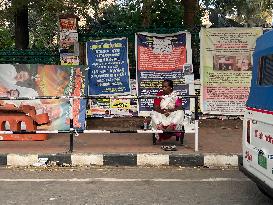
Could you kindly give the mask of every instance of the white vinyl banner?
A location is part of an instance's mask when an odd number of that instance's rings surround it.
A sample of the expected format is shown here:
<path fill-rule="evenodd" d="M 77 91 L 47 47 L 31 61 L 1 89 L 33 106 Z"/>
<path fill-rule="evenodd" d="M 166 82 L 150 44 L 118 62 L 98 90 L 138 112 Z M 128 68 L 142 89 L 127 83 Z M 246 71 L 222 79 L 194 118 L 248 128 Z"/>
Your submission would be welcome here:
<path fill-rule="evenodd" d="M 248 96 L 252 72 L 252 54 L 256 44 L 256 39 L 263 33 L 262 28 L 203 28 L 200 33 L 201 44 L 200 47 L 200 64 L 201 92 L 201 111 L 205 114 L 239 115 L 243 115 L 246 100 Z"/>

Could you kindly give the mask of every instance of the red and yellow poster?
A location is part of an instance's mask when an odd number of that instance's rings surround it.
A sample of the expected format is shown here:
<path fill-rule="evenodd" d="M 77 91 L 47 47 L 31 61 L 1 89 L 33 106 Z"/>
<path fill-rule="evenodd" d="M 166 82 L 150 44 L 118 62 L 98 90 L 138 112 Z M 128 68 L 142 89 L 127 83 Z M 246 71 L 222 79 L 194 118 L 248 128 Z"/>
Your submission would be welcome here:
<path fill-rule="evenodd" d="M 194 79 L 192 67 L 191 46 L 191 38 L 190 33 L 186 32 L 178 32 L 180 33 L 168 34 L 136 33 L 136 45 L 137 67 L 137 79 L 138 95 L 141 96 L 156 95 L 161 88 L 162 82 L 165 79 L 173 80 L 174 84 L 174 89 L 181 95 L 189 95 L 194 93 L 194 86 L 188 82 L 193 82 Z M 139 114 L 145 116 L 149 115 L 153 106 L 153 99 L 139 99 Z M 183 99 L 183 105 L 185 109 L 190 110 L 190 99 Z"/>
<path fill-rule="evenodd" d="M 69 99 L 35 99 L 35 97 L 58 96 L 81 96 L 84 94 L 85 78 L 85 68 L 78 66 L 74 66 L 44 65 L 24 65 L 20 64 L 16 65 L 6 64 L 0 64 L 0 97 L 21 97 L 34 98 L 29 100 L 2 100 L 0 104 L 14 104 L 17 108 L 21 105 L 31 105 L 35 107 L 37 114 L 47 113 L 51 124 L 42 126 L 41 129 L 56 130 L 65 130 L 69 129 L 69 116 L 71 111 L 70 106 Z M 84 128 L 85 124 L 85 104 L 79 100 L 74 100 L 73 110 L 72 110 L 74 118 L 74 127 L 79 128 Z"/>

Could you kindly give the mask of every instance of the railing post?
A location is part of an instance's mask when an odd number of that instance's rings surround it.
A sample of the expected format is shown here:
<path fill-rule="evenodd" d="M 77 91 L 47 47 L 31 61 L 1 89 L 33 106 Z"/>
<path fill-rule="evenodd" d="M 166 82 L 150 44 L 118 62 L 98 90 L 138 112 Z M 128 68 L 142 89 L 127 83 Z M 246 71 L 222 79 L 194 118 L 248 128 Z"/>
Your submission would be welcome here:
<path fill-rule="evenodd" d="M 198 123 L 199 123 L 198 108 L 198 96 L 195 96 L 195 149 L 196 153 L 199 149 L 198 150 L 199 136 L 199 128 Z"/>
<path fill-rule="evenodd" d="M 71 153 L 73 152 L 74 142 L 74 127 L 73 123 L 74 125 L 73 120 L 73 98 L 71 98 L 70 101 L 70 141 L 69 146 L 70 144 L 69 148 L 69 152 Z"/>

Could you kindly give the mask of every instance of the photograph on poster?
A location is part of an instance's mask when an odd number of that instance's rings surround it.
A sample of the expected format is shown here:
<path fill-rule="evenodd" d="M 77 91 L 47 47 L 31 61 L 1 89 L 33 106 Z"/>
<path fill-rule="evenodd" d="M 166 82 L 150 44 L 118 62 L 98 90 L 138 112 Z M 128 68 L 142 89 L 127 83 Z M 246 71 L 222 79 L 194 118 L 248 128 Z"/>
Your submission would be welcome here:
<path fill-rule="evenodd" d="M 62 42 L 61 41 L 60 46 L 59 52 L 62 53 L 74 53 L 75 48 L 73 47 L 75 47 L 75 43 L 72 43 Z"/>
<path fill-rule="evenodd" d="M 60 35 L 60 48 L 65 49 L 69 49 L 69 47 L 74 46 L 75 43 L 78 42 L 78 33 L 68 32 L 61 32 Z"/>
<path fill-rule="evenodd" d="M 61 53 L 60 56 L 61 61 L 61 65 L 79 65 L 79 57 L 75 55 L 71 54 L 73 55 L 65 53 Z"/>
<path fill-rule="evenodd" d="M 250 71 L 252 70 L 251 57 L 250 55 L 246 56 L 248 55 L 244 56 L 240 56 L 236 57 L 236 65 L 239 70 L 244 71 Z"/>
<path fill-rule="evenodd" d="M 183 71 L 181 71 L 185 74 L 183 75 L 189 75 L 193 73 L 193 68 L 192 64 L 184 64 L 183 67 Z"/>
<path fill-rule="evenodd" d="M 0 64 L 0 97 L 18 97 L 31 98 L 41 96 L 77 96 L 82 95 L 84 90 L 85 68 L 78 66 L 78 67 L 54 65 L 30 64 Z M 0 105 L 11 104 L 15 107 L 19 107 L 23 105 L 27 105 L 34 106 L 37 114 L 47 113 L 51 124 L 46 124 L 39 127 L 41 129 L 58 130 L 65 130 L 69 129 L 69 117 L 70 107 L 69 100 L 65 99 L 41 99 L 5 100 L 0 101 Z M 74 106 L 73 112 L 74 120 L 74 126 L 78 128 L 85 126 L 85 115 L 83 114 L 86 110 L 85 105 Z"/>
<path fill-rule="evenodd" d="M 220 55 L 217 55 L 213 56 L 213 70 L 218 71 L 248 71 L 252 70 L 251 61 L 251 57 L 246 55 L 244 56 L 234 56 Z"/>

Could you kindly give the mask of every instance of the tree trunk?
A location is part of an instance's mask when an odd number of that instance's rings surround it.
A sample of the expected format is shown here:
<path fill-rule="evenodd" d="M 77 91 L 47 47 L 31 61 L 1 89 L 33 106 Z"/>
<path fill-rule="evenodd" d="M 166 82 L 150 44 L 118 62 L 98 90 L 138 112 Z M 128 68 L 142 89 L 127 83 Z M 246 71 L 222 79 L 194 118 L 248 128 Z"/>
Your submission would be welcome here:
<path fill-rule="evenodd" d="M 151 12 L 150 14 L 151 10 L 150 12 L 151 8 L 151 4 L 152 4 L 151 0 L 145 0 L 143 1 L 142 16 L 142 26 L 145 28 L 149 28 L 149 27 L 151 23 Z"/>
<path fill-rule="evenodd" d="M 21 49 L 23 50 L 28 48 L 29 44 L 29 38 L 28 19 L 28 2 L 25 0 L 13 0 L 12 3 L 15 10 L 15 45 L 16 49 Z"/>
<path fill-rule="evenodd" d="M 194 20 L 195 14 L 197 11 L 198 4 L 197 0 L 183 0 L 184 12 L 184 17 L 183 19 L 184 25 L 189 27 L 194 26 Z"/>

